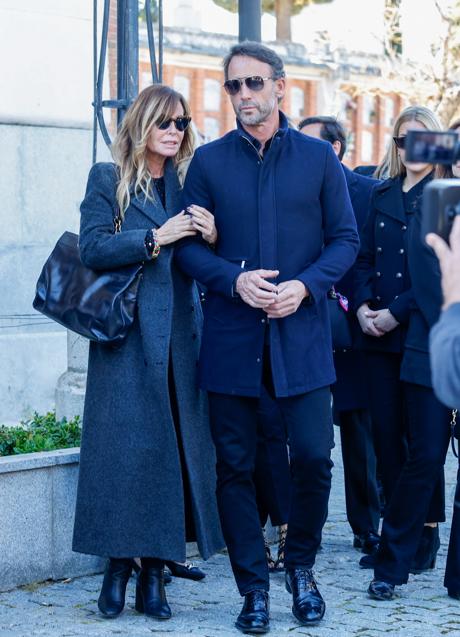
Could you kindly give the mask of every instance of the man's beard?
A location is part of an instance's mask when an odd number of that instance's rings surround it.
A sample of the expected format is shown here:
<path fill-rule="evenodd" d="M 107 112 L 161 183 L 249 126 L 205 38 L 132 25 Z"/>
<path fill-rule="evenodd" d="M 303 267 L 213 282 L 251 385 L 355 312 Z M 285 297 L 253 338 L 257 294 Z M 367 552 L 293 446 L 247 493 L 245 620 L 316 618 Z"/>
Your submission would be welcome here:
<path fill-rule="evenodd" d="M 236 114 L 239 120 L 244 124 L 254 126 L 262 123 L 267 120 L 275 108 L 276 102 L 276 98 L 274 94 L 270 99 L 270 100 L 261 105 L 256 103 L 248 102 L 239 105 L 239 106 L 236 110 Z M 256 112 L 248 113 L 243 110 L 239 110 L 244 106 L 253 106 L 256 110 Z"/>

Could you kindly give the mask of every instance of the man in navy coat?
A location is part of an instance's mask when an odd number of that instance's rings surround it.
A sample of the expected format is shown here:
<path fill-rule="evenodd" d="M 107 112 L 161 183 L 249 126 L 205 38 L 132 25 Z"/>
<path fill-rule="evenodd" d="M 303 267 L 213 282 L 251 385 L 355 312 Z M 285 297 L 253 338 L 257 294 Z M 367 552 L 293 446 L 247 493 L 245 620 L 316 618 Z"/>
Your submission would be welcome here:
<path fill-rule="evenodd" d="M 334 421 L 340 428 L 345 488 L 347 518 L 354 534 L 353 545 L 368 554 L 373 554 L 377 548 L 379 539 L 380 506 L 376 474 L 376 463 L 368 399 L 366 366 L 364 353 L 360 351 L 361 331 L 356 315 L 352 310 L 354 299 L 354 268 L 351 268 L 341 280 L 335 284 L 335 290 L 348 298 L 350 311 L 347 316 L 353 338 L 353 347 L 345 351 L 334 351 L 334 361 L 338 380 L 332 387 L 334 402 Z M 341 162 L 346 150 L 346 131 L 336 118 L 325 116 L 314 116 L 303 119 L 299 124 L 299 130 L 304 134 L 330 142 Z M 381 182 L 351 171 L 342 164 L 359 232 L 362 228 L 369 214 L 371 197 L 374 187 Z"/>
<path fill-rule="evenodd" d="M 217 452 L 217 495 L 221 521 L 234 575 L 245 604 L 235 624 L 242 632 L 263 633 L 269 629 L 269 577 L 253 484 L 258 399 L 262 384 L 278 403 L 287 428 L 290 443 L 292 482 L 289 524 L 285 555 L 286 585 L 293 596 L 293 614 L 303 625 L 319 622 L 326 607 L 311 573 L 327 513 L 331 477 L 333 433 L 330 403 L 330 386 L 335 380 L 326 293 L 354 262 L 360 242 L 342 168 L 329 143 L 308 138 L 290 127 L 278 105 L 285 92 L 284 63 L 274 51 L 256 42 L 246 42 L 234 46 L 224 60 L 225 85 L 237 117 L 237 129 L 197 150 L 189 168 L 184 189 L 184 206 L 202 205 L 214 214 L 218 237 L 214 252 L 198 239 L 186 240 L 175 252 L 180 267 L 207 287 L 202 345 L 199 364 L 200 385 L 208 391 L 212 432 Z"/>

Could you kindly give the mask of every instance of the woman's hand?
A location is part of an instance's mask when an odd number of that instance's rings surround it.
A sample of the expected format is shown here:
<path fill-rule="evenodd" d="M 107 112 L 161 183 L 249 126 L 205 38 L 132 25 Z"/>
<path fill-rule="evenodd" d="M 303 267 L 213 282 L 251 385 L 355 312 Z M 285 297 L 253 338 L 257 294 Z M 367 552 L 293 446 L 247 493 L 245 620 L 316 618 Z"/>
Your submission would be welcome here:
<path fill-rule="evenodd" d="M 187 208 L 187 212 L 191 215 L 192 224 L 195 229 L 200 232 L 204 240 L 211 245 L 215 244 L 217 240 L 217 232 L 213 215 L 206 209 L 200 206 L 193 204 Z"/>
<path fill-rule="evenodd" d="M 397 327 L 399 323 L 391 313 L 389 309 L 382 309 L 375 312 L 374 313 L 373 321 L 374 325 L 377 329 L 386 333 L 390 332 Z"/>
<path fill-rule="evenodd" d="M 357 317 L 361 328 L 363 332 L 367 335 L 377 337 L 381 337 L 385 332 L 378 328 L 374 323 L 374 318 L 376 318 L 379 312 L 370 310 L 370 309 L 367 303 L 363 303 L 359 308 L 357 312 Z"/>
<path fill-rule="evenodd" d="M 161 227 L 157 229 L 157 239 L 160 246 L 166 245 L 177 241 L 185 237 L 195 235 L 196 231 L 193 226 L 192 221 L 189 215 L 183 211 L 178 214 L 168 219 Z"/>

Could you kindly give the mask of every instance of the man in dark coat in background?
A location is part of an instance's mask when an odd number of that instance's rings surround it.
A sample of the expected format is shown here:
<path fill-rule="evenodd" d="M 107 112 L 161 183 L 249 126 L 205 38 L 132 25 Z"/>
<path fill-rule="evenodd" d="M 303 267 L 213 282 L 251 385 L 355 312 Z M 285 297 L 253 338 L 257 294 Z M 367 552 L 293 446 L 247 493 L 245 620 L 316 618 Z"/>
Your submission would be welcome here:
<path fill-rule="evenodd" d="M 355 260 L 359 243 L 354 216 L 343 172 L 331 146 L 323 141 L 311 139 L 290 128 L 278 105 L 285 91 L 283 62 L 274 51 L 258 43 L 246 42 L 234 46 L 224 60 L 225 87 L 237 116 L 237 129 L 197 150 L 189 168 L 184 189 L 184 205 L 201 204 L 214 214 L 218 237 L 214 252 L 194 238 L 183 242 L 174 255 L 185 272 L 208 287 L 199 368 L 200 385 L 208 390 L 212 433 L 217 453 L 217 497 L 223 531 L 239 592 L 246 599 L 236 625 L 242 632 L 262 633 L 269 630 L 269 576 L 253 483 L 258 402 L 262 384 L 277 402 L 287 427 L 290 444 L 292 480 L 291 501 L 285 557 L 287 590 L 293 594 L 293 614 L 303 624 L 317 623 L 324 615 L 325 605 L 311 573 L 326 518 L 331 479 L 333 432 L 330 404 L 330 386 L 335 380 L 326 292 L 341 278 Z"/>
<path fill-rule="evenodd" d="M 361 331 L 356 316 L 351 310 L 353 305 L 354 277 L 354 267 L 335 285 L 336 291 L 345 296 L 349 302 L 350 311 L 347 315 L 353 339 L 353 349 L 341 351 L 334 351 L 334 360 L 338 382 L 332 387 L 334 403 L 334 421 L 340 428 L 344 474 L 347 517 L 354 534 L 353 545 L 369 555 L 375 551 L 379 541 L 378 531 L 380 516 L 380 507 L 376 475 L 376 461 L 372 437 L 372 429 L 366 388 L 367 378 L 364 354 L 360 351 Z M 341 162 L 346 150 L 346 133 L 343 127 L 334 117 L 318 116 L 306 118 L 299 123 L 299 130 L 304 134 L 330 142 Z M 342 164 L 359 232 L 367 219 L 372 191 L 379 181 L 354 173 Z"/>

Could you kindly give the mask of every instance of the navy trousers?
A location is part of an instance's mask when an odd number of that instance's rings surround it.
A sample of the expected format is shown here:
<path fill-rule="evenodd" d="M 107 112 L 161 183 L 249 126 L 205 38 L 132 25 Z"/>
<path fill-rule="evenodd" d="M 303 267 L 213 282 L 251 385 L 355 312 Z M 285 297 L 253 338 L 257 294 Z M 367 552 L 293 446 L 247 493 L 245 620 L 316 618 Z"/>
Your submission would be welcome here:
<path fill-rule="evenodd" d="M 217 456 L 217 498 L 222 528 L 236 582 L 241 596 L 255 589 L 269 590 L 269 576 L 253 478 L 257 443 L 257 410 L 260 399 L 256 398 L 210 393 L 209 400 L 211 428 Z M 321 538 L 322 529 L 327 517 L 332 465 L 330 454 L 333 444 L 333 432 L 330 390 L 328 386 L 302 395 L 276 399 L 288 434 L 291 458 L 291 483 L 288 532 L 286 543 L 285 562 L 287 568 L 300 567 L 309 568 L 313 566 Z"/>
<path fill-rule="evenodd" d="M 407 409 L 407 432 L 408 454 L 390 500 L 387 504 L 382 529 L 380 546 L 376 557 L 375 578 L 397 585 L 407 583 L 410 565 L 417 550 L 434 491 L 444 464 L 450 436 L 450 411 L 436 399 L 432 389 L 409 383 L 403 383 L 403 387 Z"/>
<path fill-rule="evenodd" d="M 374 446 L 377 459 L 377 469 L 382 482 L 385 499 L 387 506 L 390 501 L 402 470 L 407 460 L 408 450 L 408 437 L 410 429 L 407 422 L 408 418 L 408 411 L 407 396 L 404 388 L 405 384 L 400 379 L 400 371 L 402 355 L 397 353 L 373 352 L 367 352 L 370 393 L 370 407 L 372 422 Z M 435 485 L 427 514 L 426 522 L 440 522 L 445 520 L 444 473 L 441 468 Z"/>
<path fill-rule="evenodd" d="M 264 527 L 269 517 L 273 526 L 279 526 L 287 523 L 289 514 L 290 496 L 290 471 L 287 444 L 287 434 L 283 417 L 279 406 L 274 399 L 270 397 L 266 389 L 262 387 L 257 416 L 257 445 L 254 478 L 256 493 L 256 500 L 259 512 L 261 526 Z"/>
<path fill-rule="evenodd" d="M 371 531 L 378 534 L 380 518 L 380 503 L 378 491 L 376 472 L 376 460 L 372 438 L 372 426 L 369 412 L 364 408 L 337 412 L 334 418 L 334 422 L 339 425 L 340 430 L 344 477 L 346 511 L 348 521 L 354 534 L 358 535 Z"/>

